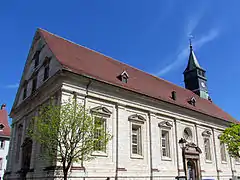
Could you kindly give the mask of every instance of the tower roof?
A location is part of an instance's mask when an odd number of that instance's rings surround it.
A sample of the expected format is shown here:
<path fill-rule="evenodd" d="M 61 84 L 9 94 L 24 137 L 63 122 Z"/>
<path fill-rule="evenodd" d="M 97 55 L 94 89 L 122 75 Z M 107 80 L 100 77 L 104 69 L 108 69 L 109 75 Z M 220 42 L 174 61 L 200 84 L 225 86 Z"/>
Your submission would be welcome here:
<path fill-rule="evenodd" d="M 190 45 L 190 51 L 188 63 L 187 67 L 184 72 L 186 72 L 192 70 L 196 68 L 201 68 L 202 69 L 196 57 L 191 44 Z"/>

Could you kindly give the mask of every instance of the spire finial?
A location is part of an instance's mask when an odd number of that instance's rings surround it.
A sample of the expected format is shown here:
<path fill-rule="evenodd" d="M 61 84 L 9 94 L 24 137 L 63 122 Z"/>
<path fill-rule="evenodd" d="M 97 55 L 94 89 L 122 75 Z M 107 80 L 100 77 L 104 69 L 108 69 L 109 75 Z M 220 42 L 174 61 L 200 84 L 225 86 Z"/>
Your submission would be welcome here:
<path fill-rule="evenodd" d="M 190 49 L 192 52 L 193 47 L 192 49 L 192 39 L 194 38 L 193 35 L 190 34 L 189 37 L 189 41 Z"/>

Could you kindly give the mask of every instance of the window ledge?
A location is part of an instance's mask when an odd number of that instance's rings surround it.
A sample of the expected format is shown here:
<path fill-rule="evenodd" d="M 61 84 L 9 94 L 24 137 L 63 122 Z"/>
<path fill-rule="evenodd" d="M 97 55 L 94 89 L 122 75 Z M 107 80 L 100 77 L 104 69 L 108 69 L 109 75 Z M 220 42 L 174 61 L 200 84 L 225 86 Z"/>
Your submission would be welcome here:
<path fill-rule="evenodd" d="M 212 160 L 205 160 L 206 163 L 212 163 Z"/>
<path fill-rule="evenodd" d="M 143 159 L 143 156 L 138 154 L 132 154 L 131 157 L 133 159 Z"/>
<path fill-rule="evenodd" d="M 169 157 L 162 156 L 162 160 L 165 161 L 171 161 L 173 160 Z"/>
<path fill-rule="evenodd" d="M 227 164 L 227 161 L 221 161 L 222 164 Z"/>
<path fill-rule="evenodd" d="M 92 154 L 92 156 L 98 156 L 107 157 L 108 156 L 106 152 L 98 151 L 94 151 Z"/>
<path fill-rule="evenodd" d="M 236 165 L 240 165 L 240 162 L 235 162 Z"/>

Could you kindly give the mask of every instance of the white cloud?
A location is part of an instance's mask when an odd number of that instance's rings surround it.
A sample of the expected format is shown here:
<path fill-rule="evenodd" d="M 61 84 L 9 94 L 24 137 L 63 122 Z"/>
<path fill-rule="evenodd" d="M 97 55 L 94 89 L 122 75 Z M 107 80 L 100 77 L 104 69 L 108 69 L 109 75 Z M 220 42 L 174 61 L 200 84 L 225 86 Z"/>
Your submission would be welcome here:
<path fill-rule="evenodd" d="M 13 89 L 18 88 L 19 84 L 17 83 L 13 84 L 10 84 L 5 86 L 5 88 L 9 89 Z"/>
<path fill-rule="evenodd" d="M 173 57 L 172 63 L 167 66 L 159 71 L 160 72 L 155 73 L 156 76 L 160 76 L 165 74 L 172 70 L 173 69 L 178 67 L 187 60 L 187 58 L 189 51 L 189 47 L 185 47 L 175 56 L 177 57 Z M 199 40 L 195 41 L 193 45 L 195 50 L 198 49 L 199 49 L 208 43 L 212 41 L 218 37 L 220 32 L 219 30 L 215 28 L 216 29 L 211 29 L 209 32 L 202 36 L 201 37 Z"/>

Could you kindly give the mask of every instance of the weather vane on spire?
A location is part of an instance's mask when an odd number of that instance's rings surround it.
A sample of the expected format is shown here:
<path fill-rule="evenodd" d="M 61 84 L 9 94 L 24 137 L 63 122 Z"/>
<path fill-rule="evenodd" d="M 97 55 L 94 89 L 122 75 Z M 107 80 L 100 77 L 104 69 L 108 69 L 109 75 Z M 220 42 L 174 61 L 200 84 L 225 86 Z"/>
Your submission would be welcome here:
<path fill-rule="evenodd" d="M 189 37 L 190 50 L 191 49 L 192 51 L 192 39 L 194 39 L 194 36 L 191 34 L 190 33 L 188 37 Z"/>

